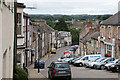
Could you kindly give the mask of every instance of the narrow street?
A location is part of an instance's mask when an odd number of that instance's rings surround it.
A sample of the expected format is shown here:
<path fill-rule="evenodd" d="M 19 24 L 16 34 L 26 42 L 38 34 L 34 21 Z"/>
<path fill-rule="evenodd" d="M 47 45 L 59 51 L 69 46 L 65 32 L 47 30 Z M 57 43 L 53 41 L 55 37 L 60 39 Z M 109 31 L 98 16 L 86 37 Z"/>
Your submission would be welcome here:
<path fill-rule="evenodd" d="M 56 61 L 57 61 L 58 58 L 62 56 L 64 51 L 70 47 L 64 47 L 59 49 L 58 49 L 55 55 L 51 56 L 45 63 L 45 69 L 41 70 L 41 72 L 46 78 L 48 75 L 48 68 L 47 68 L 50 64 L 51 62 Z"/>
<path fill-rule="evenodd" d="M 75 79 L 79 78 L 77 79 L 82 78 L 118 78 L 118 73 L 114 73 L 103 70 L 98 70 L 92 69 L 81 67 L 76 67 L 71 65 L 72 73 L 72 78 Z M 43 75 L 44 76 L 48 78 L 48 71 L 47 67 L 49 66 L 52 61 L 57 61 L 58 58 L 62 56 L 64 51 L 70 47 L 64 47 L 62 48 L 61 48 L 57 50 L 57 54 L 54 55 L 49 58 L 45 63 L 46 64 L 45 69 L 42 69 L 41 72 Z"/>

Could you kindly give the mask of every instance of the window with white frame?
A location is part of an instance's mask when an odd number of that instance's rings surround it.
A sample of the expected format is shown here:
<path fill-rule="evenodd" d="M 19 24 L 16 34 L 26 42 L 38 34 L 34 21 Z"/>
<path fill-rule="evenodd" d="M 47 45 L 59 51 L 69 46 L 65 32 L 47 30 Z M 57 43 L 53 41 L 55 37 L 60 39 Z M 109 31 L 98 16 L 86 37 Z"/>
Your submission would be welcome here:
<path fill-rule="evenodd" d="M 29 39 L 29 31 L 28 33 L 28 41 Z"/>
<path fill-rule="evenodd" d="M 118 39 L 120 39 L 120 26 L 118 29 Z"/>
<path fill-rule="evenodd" d="M 110 54 L 112 54 L 112 46 L 110 45 L 105 46 L 107 47 L 106 50 L 107 48 L 107 53 Z"/>
<path fill-rule="evenodd" d="M 98 49 L 98 41 L 96 41 L 96 46 Z"/>
<path fill-rule="evenodd" d="M 91 46 L 94 46 L 94 41 L 92 39 L 91 44 Z"/>
<path fill-rule="evenodd" d="M 25 26 L 24 19 L 23 17 L 23 26 Z"/>
<path fill-rule="evenodd" d="M 102 32 L 102 38 L 103 36 L 103 30 Z"/>
<path fill-rule="evenodd" d="M 30 38 L 30 46 L 31 44 L 31 36 Z"/>
<path fill-rule="evenodd" d="M 29 22 L 29 18 L 28 21 L 28 25 L 30 25 Z"/>
<path fill-rule="evenodd" d="M 109 38 L 111 38 L 111 28 L 109 26 Z"/>
<path fill-rule="evenodd" d="M 17 34 L 20 35 L 21 35 L 21 13 L 17 13 Z"/>

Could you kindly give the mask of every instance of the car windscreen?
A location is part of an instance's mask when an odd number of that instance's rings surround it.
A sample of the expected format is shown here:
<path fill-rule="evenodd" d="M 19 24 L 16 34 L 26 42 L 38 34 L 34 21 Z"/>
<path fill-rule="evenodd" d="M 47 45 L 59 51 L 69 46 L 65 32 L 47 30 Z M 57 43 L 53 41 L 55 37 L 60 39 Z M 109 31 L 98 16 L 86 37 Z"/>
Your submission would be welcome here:
<path fill-rule="evenodd" d="M 55 68 L 69 68 L 69 64 L 65 63 L 56 63 L 55 66 Z"/>
<path fill-rule="evenodd" d="M 101 58 L 96 61 L 99 62 L 100 62 L 106 58 Z"/>
<path fill-rule="evenodd" d="M 95 62 L 99 59 L 101 58 L 98 58 L 90 60 L 91 62 Z"/>
<path fill-rule="evenodd" d="M 103 62 L 107 60 L 105 57 L 104 59 L 100 60 L 100 62 Z"/>

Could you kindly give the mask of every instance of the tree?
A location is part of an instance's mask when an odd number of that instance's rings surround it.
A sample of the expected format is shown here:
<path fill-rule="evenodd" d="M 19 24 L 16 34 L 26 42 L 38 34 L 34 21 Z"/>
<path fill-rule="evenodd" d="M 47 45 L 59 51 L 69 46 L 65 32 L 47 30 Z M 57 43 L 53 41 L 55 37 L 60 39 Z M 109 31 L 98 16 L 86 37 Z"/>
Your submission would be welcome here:
<path fill-rule="evenodd" d="M 65 22 L 64 18 L 60 18 L 59 20 L 60 21 L 56 23 L 55 28 L 56 30 L 61 31 L 68 31 L 68 27 L 66 22 Z"/>
<path fill-rule="evenodd" d="M 72 39 L 72 44 L 74 45 L 78 45 L 79 43 L 79 34 L 81 29 L 77 30 L 76 28 L 69 28 L 70 33 L 71 31 Z"/>

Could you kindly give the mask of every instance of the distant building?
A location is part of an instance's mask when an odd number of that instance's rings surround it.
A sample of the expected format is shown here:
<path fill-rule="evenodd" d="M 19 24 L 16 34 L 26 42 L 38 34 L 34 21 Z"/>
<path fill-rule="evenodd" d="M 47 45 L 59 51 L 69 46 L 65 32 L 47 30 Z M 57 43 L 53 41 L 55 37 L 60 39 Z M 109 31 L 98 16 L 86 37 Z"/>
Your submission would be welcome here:
<path fill-rule="evenodd" d="M 83 21 L 75 20 L 77 19 L 72 19 L 72 26 L 71 27 L 73 28 L 80 29 L 84 27 L 85 25 Z"/>
<path fill-rule="evenodd" d="M 78 48 L 80 52 L 79 55 L 84 56 L 82 55 L 91 54 L 96 54 L 100 53 L 99 49 L 100 51 L 99 47 L 97 47 L 95 46 L 99 43 L 96 42 L 98 42 L 97 37 L 99 37 L 100 33 L 98 32 L 100 31 L 99 28 L 100 25 L 99 25 L 98 21 L 94 21 L 94 22 L 90 20 L 86 20 L 86 24 L 82 29 L 80 32 L 79 43 L 79 48 Z"/>
<path fill-rule="evenodd" d="M 44 41 L 45 43 L 44 44 L 45 48 L 44 46 L 45 52 L 44 50 L 45 54 L 45 55 L 50 52 L 51 48 L 54 48 L 56 43 L 55 41 L 56 39 L 55 34 L 55 30 L 48 25 L 47 25 L 45 20 L 41 19 L 39 20 L 35 20 L 35 24 L 39 25 L 45 32 L 44 35 Z"/>
<path fill-rule="evenodd" d="M 62 31 L 58 31 L 57 34 L 57 46 L 58 48 L 66 46 L 70 46 L 72 43 L 72 36 L 70 32 Z"/>

